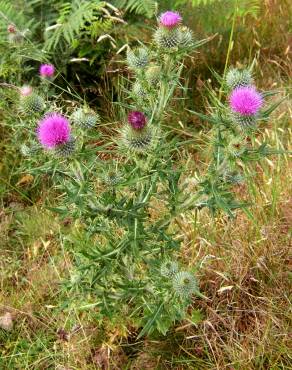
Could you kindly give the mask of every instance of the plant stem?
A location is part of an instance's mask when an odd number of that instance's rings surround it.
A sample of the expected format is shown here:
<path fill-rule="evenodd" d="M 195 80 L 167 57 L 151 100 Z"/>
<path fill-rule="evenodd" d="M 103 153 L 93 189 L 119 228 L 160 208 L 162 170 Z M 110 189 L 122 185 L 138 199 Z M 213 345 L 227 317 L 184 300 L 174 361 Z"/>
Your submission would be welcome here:
<path fill-rule="evenodd" d="M 229 64 L 230 54 L 233 47 L 233 39 L 235 24 L 236 19 L 237 15 L 238 7 L 238 0 L 235 1 L 235 6 L 233 15 L 232 26 L 230 34 L 228 48 L 226 58 L 223 75 L 223 79 L 221 85 L 219 93 L 219 101 L 221 101 L 223 84 L 224 82 L 228 64 Z"/>

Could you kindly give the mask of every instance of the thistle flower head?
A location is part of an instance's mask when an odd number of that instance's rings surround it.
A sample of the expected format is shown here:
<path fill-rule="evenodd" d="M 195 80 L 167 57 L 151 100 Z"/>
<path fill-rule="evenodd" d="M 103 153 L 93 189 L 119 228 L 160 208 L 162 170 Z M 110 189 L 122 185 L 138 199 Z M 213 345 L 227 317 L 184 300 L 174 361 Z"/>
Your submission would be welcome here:
<path fill-rule="evenodd" d="M 24 143 L 23 143 L 20 148 L 20 151 L 23 156 L 28 157 L 35 154 L 38 150 L 39 149 L 39 145 L 36 143 L 30 144 L 32 145 L 28 145 Z"/>
<path fill-rule="evenodd" d="M 146 119 L 145 115 L 141 112 L 137 111 L 133 111 L 128 114 L 128 121 L 132 128 L 136 130 L 141 130 L 146 124 Z"/>
<path fill-rule="evenodd" d="M 168 29 L 164 27 L 160 28 L 158 28 L 154 34 L 154 40 L 158 47 L 169 49 L 177 47 L 180 43 L 181 39 L 181 34 L 178 28 Z"/>
<path fill-rule="evenodd" d="M 156 141 L 157 136 L 155 130 L 156 129 L 151 128 L 147 125 L 140 129 L 135 129 L 130 125 L 125 125 L 122 131 L 122 141 L 124 146 L 132 151 L 139 153 L 145 153 L 151 149 L 154 145 Z"/>
<path fill-rule="evenodd" d="M 197 286 L 197 282 L 193 275 L 188 272 L 184 271 L 175 274 L 172 281 L 174 290 L 177 294 L 183 298 L 187 298 L 189 297 L 198 290 Z"/>
<path fill-rule="evenodd" d="M 182 20 L 182 18 L 178 12 L 169 11 L 165 11 L 167 12 L 162 13 L 159 18 L 159 23 L 163 26 L 167 28 L 172 28 L 178 25 Z"/>
<path fill-rule="evenodd" d="M 31 86 L 25 85 L 20 89 L 20 95 L 23 96 L 28 96 L 32 94 L 33 90 Z"/>
<path fill-rule="evenodd" d="M 48 149 L 52 149 L 69 142 L 70 140 L 70 130 L 71 132 L 69 121 L 65 117 L 58 113 L 52 113 L 44 117 L 44 119 L 40 121 L 37 129 L 37 133 L 38 139 L 42 146 Z"/>
<path fill-rule="evenodd" d="M 49 78 L 53 76 L 55 72 L 55 67 L 51 64 L 41 64 L 39 71 L 41 77 L 49 77 Z"/>
<path fill-rule="evenodd" d="M 189 47 L 193 45 L 193 32 L 187 27 L 184 26 L 179 28 L 179 34 L 180 36 L 179 41 L 179 45 L 182 47 Z"/>
<path fill-rule="evenodd" d="M 232 119 L 234 123 L 240 126 L 240 127 L 244 129 L 247 128 L 252 128 L 256 125 L 257 117 L 256 115 L 243 115 L 236 113 L 235 113 L 232 115 Z"/>
<path fill-rule="evenodd" d="M 252 116 L 257 114 L 263 104 L 263 100 L 261 94 L 257 92 L 254 86 L 245 86 L 243 87 L 239 87 L 232 91 L 229 101 L 230 103 L 231 110 L 235 113 L 245 116 Z"/>
<path fill-rule="evenodd" d="M 132 90 L 133 94 L 137 97 L 141 99 L 147 98 L 147 92 L 146 90 L 139 81 L 136 81 L 133 85 Z"/>

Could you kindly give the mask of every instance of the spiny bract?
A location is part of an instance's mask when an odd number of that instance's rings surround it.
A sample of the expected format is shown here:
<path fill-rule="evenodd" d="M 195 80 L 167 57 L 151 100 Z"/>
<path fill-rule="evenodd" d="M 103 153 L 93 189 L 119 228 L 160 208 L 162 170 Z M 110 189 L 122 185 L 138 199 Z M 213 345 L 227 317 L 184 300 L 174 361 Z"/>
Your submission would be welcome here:
<path fill-rule="evenodd" d="M 28 157 L 36 153 L 40 147 L 38 146 L 40 145 L 34 144 L 29 146 L 26 144 L 22 144 L 20 148 L 20 151 L 23 156 Z"/>
<path fill-rule="evenodd" d="M 75 138 L 71 137 L 70 137 L 69 141 L 66 142 L 55 147 L 55 152 L 58 156 L 67 157 L 71 155 L 75 150 L 75 142 L 76 142 Z"/>
<path fill-rule="evenodd" d="M 193 34 L 191 30 L 187 27 L 184 26 L 179 28 L 179 45 L 182 47 L 188 47 L 192 46 L 193 42 Z"/>
<path fill-rule="evenodd" d="M 233 122 L 238 125 L 242 127 L 242 128 L 247 127 L 255 126 L 257 119 L 258 118 L 254 115 L 242 115 L 234 113 L 232 116 Z"/>

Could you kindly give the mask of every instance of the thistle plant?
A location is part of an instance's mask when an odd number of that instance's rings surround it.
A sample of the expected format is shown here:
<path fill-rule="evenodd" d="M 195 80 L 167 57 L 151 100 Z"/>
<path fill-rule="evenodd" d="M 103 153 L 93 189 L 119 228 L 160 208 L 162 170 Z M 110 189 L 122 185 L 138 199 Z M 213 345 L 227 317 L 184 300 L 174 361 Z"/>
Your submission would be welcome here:
<path fill-rule="evenodd" d="M 162 127 L 167 107 L 171 104 L 174 92 L 180 88 L 179 80 L 183 69 L 183 58 L 194 48 L 203 42 L 194 43 L 191 31 L 182 26 L 182 20 L 179 14 L 170 12 L 161 15 L 152 45 L 128 49 L 126 60 L 132 77 L 126 98 L 129 103 L 120 102 L 121 123 L 118 135 L 112 138 L 114 147 L 108 155 L 118 157 L 118 167 L 116 160 L 105 163 L 96 160 L 96 148 L 85 142 L 75 145 L 81 150 L 68 165 L 58 171 L 64 176 L 58 185 L 66 195 L 60 207 L 54 209 L 65 217 L 71 216 L 80 223 L 80 229 L 65 239 L 75 265 L 72 277 L 65 285 L 73 302 L 78 297 L 79 304 L 96 308 L 100 319 L 124 316 L 136 326 L 141 328 L 139 336 L 158 330 L 164 334 L 173 323 L 186 317 L 186 310 L 192 300 L 200 291 L 194 275 L 196 268 L 192 267 L 191 271 L 181 268 L 176 256 L 180 243 L 169 230 L 170 223 L 180 212 L 180 208 L 185 200 L 185 195 L 180 193 L 180 170 L 173 171 L 174 156 L 178 143 L 167 140 L 167 134 Z M 47 116 L 39 123 L 38 139 L 47 152 L 58 153 L 70 144 L 71 128 L 78 130 L 79 134 L 75 134 L 76 142 L 85 135 L 88 127 L 94 127 L 99 118 L 83 108 L 79 108 L 70 115 L 71 127 L 64 116 L 53 114 Z M 178 43 L 170 50 L 157 43 L 157 32 L 163 32 L 178 32 Z M 164 210 L 158 217 L 151 215 L 157 201 Z"/>
<path fill-rule="evenodd" d="M 124 317 L 127 323 L 140 329 L 138 337 L 157 331 L 165 334 L 174 322 L 188 318 L 188 308 L 196 297 L 205 297 L 199 292 L 198 266 L 186 266 L 177 257 L 182 240 L 177 237 L 177 229 L 173 221 L 184 212 L 206 208 L 214 213 L 223 210 L 232 218 L 236 209 L 246 207 L 245 203 L 235 200 L 232 187 L 242 179 L 237 160 L 248 161 L 253 156 L 264 156 L 275 152 L 264 146 L 252 148 L 245 144 L 251 125 L 255 130 L 259 121 L 266 120 L 277 104 L 263 110 L 265 94 L 257 92 L 252 80 L 233 71 L 234 76 L 228 80 L 226 92 L 226 104 L 222 103 L 215 93 L 211 94 L 213 111 L 211 116 L 192 112 L 214 125 L 213 154 L 207 173 L 201 176 L 196 193 L 189 194 L 181 187 L 182 168 L 176 165 L 178 149 L 187 142 L 172 137 L 167 126 L 167 113 L 171 108 L 175 93 L 181 89 L 180 79 L 184 66 L 183 62 L 188 53 L 207 40 L 195 42 L 191 31 L 183 23 L 182 17 L 176 12 L 165 12 L 159 18 L 152 44 L 128 50 L 126 59 L 131 77 L 126 83 L 124 100 L 118 102 L 120 121 L 110 142 L 96 146 L 97 138 L 105 139 L 95 125 L 102 120 L 91 108 L 84 107 L 67 114 L 66 108 L 47 112 L 38 122 L 34 134 L 43 148 L 46 156 L 53 159 L 32 171 L 50 172 L 55 175 L 56 184 L 62 195 L 62 203 L 53 209 L 62 217 L 75 219 L 76 226 L 70 235 L 64 235 L 63 242 L 71 256 L 73 265 L 71 276 L 64 284 L 69 297 L 68 306 L 74 305 L 75 309 L 88 307 L 100 321 Z M 101 160 L 98 155 L 105 151 L 110 159 Z M 26 154 L 30 149 L 24 148 Z"/>

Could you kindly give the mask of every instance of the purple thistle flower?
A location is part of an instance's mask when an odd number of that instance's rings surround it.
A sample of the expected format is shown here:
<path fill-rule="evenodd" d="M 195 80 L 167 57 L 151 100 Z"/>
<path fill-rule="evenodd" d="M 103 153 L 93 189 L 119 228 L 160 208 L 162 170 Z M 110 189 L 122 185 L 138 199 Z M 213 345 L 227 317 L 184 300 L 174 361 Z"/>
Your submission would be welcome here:
<path fill-rule="evenodd" d="M 178 25 L 182 20 L 182 18 L 178 12 L 169 11 L 165 11 L 167 12 L 161 14 L 159 18 L 159 21 L 161 25 L 167 28 L 172 28 Z"/>
<path fill-rule="evenodd" d="M 238 113 L 244 116 L 256 115 L 258 111 L 259 111 L 263 104 L 263 99 L 261 95 L 254 86 L 243 86 L 237 88 L 233 90 L 229 99 L 231 109 L 234 113 Z"/>
<path fill-rule="evenodd" d="M 137 111 L 133 111 L 128 114 L 128 121 L 132 128 L 138 130 L 142 129 L 146 124 L 146 119 L 145 115 L 141 112 Z"/>
<path fill-rule="evenodd" d="M 66 143 L 70 141 L 70 130 L 71 132 L 69 121 L 65 117 L 58 113 L 50 113 L 44 117 L 44 119 L 40 121 L 37 129 L 37 133 L 38 139 L 42 146 L 48 149 L 52 149 L 58 146 Z"/>
<path fill-rule="evenodd" d="M 41 64 L 39 71 L 41 77 L 51 77 L 53 76 L 55 72 L 55 68 L 54 65 L 50 64 Z"/>

